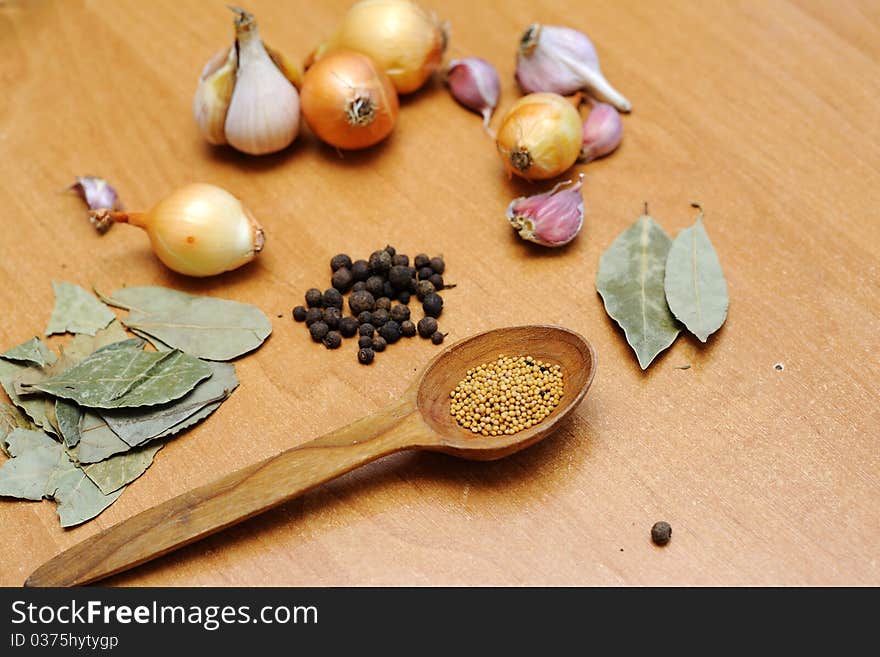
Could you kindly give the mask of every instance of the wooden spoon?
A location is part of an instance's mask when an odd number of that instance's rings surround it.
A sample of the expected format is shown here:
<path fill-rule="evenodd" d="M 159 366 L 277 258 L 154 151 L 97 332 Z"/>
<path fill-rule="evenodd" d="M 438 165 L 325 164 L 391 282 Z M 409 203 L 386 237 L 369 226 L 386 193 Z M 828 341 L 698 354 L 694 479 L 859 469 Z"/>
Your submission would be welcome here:
<path fill-rule="evenodd" d="M 71 586 L 89 583 L 144 563 L 285 502 L 333 478 L 386 455 L 411 448 L 437 451 L 468 459 L 491 460 L 504 457 L 540 441 L 577 407 L 591 384 L 596 369 L 596 355 L 591 345 L 580 334 L 554 326 L 525 326 L 491 330 L 456 343 L 436 356 L 399 400 L 375 414 L 150 508 L 81 542 L 40 566 L 26 581 L 25 586 Z M 449 410 L 449 394 L 471 367 L 496 359 L 499 354 L 530 356 L 562 366 L 565 392 L 560 403 L 542 423 L 513 435 L 496 437 L 476 436 L 457 425 Z"/>

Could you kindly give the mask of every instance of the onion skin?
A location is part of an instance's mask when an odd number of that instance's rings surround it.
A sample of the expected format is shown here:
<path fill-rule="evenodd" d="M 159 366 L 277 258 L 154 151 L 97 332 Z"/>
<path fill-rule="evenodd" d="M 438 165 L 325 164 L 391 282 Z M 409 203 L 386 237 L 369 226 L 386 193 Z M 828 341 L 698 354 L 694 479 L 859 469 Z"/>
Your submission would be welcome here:
<path fill-rule="evenodd" d="M 339 51 L 327 55 L 309 68 L 304 78 L 301 97 L 303 115 L 311 130 L 324 142 L 341 149 L 352 150 L 367 148 L 385 139 L 393 130 L 399 111 L 398 97 L 391 80 L 365 55 L 350 51 Z M 356 119 L 358 102 L 365 108 L 359 120 Z"/>

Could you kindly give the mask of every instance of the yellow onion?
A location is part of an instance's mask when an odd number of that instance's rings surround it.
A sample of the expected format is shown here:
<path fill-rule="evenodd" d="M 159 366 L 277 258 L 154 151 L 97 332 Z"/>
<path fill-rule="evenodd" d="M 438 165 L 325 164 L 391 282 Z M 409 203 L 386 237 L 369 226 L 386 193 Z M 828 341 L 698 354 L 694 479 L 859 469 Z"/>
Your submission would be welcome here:
<path fill-rule="evenodd" d="M 310 128 L 322 141 L 341 149 L 359 149 L 368 147 L 382 140 L 390 134 L 398 117 L 399 105 L 397 95 L 389 77 L 379 70 L 368 56 L 352 51 L 339 51 L 327 55 L 308 69 L 304 79 L 301 94 L 301 103 L 303 115 Z"/>
<path fill-rule="evenodd" d="M 169 268 L 181 274 L 198 277 L 210 276 L 235 269 L 251 261 L 264 247 L 265 237 L 262 227 L 236 197 L 220 187 L 203 183 L 193 183 L 180 188 L 161 201 L 152 209 L 143 213 L 130 213 L 107 210 L 97 210 L 92 213 L 94 221 L 111 221 L 131 224 L 146 230 L 154 253 Z"/>
<path fill-rule="evenodd" d="M 391 79 L 397 91 L 402 94 L 414 92 L 439 68 L 447 43 L 447 37 L 443 25 L 430 13 L 411 0 L 361 0 L 350 8 L 333 36 L 317 48 L 311 57 L 312 61 L 318 61 L 331 52 L 338 50 L 353 50 L 368 55 Z"/>
<path fill-rule="evenodd" d="M 564 172 L 574 164 L 580 153 L 582 142 L 582 123 L 579 113 L 564 97 L 554 93 L 532 93 L 518 100 L 508 111 L 502 120 L 496 139 L 497 146 L 507 172 L 528 179 L 545 179 L 552 178 Z"/>

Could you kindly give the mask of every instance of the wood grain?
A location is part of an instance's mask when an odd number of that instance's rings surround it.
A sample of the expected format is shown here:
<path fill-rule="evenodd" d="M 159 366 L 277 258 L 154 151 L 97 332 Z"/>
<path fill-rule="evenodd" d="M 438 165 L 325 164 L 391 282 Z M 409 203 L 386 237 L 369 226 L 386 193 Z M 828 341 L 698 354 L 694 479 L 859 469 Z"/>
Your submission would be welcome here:
<path fill-rule="evenodd" d="M 0 345 L 10 346 L 42 332 L 50 312 L 52 278 L 112 290 L 124 284 L 158 284 L 254 303 L 273 317 L 274 334 L 262 349 L 237 363 L 242 386 L 210 420 L 165 447 L 150 470 L 98 519 L 70 532 L 59 529 L 52 504 L 0 500 L 0 585 L 19 585 L 38 564 L 104 528 L 167 499 L 367 415 L 401 395 L 414 373 L 437 349 L 420 339 L 393 346 L 370 369 L 357 366 L 352 348 L 329 352 L 313 344 L 288 315 L 307 287 L 328 284 L 328 259 L 339 250 L 362 256 L 390 241 L 404 252 L 444 253 L 451 282 L 441 323 L 453 340 L 502 325 L 554 322 L 583 334 L 595 345 L 602 366 L 587 400 L 557 436 L 500 462 L 473 464 L 434 454 L 394 454 L 214 537 L 110 580 L 117 585 L 739 584 L 880 584 L 880 462 L 878 250 L 880 246 L 880 79 L 880 7 L 870 0 L 753 0 L 580 2 L 540 0 L 502 2 L 424 1 L 453 25 L 451 56 L 478 55 L 495 62 L 502 79 L 502 111 L 516 99 L 513 53 L 519 33 L 530 21 L 573 25 L 593 36 L 607 76 L 634 104 L 619 153 L 585 166 L 587 225 L 571 247 L 550 252 L 521 242 L 503 220 L 509 199 L 541 187 L 507 179 L 477 116 L 458 108 L 438 82 L 404 101 L 392 140 L 369 152 L 341 156 L 306 134 L 284 153 L 255 160 L 203 143 L 189 114 L 197 73 L 209 56 L 231 38 L 231 20 L 221 1 L 0 2 Z M 639 214 L 644 200 L 670 235 L 692 223 L 692 200 L 706 208 L 706 226 L 728 276 L 731 302 L 729 321 L 705 346 L 683 336 L 643 374 L 615 324 L 604 313 L 594 283 L 599 254 Z M 254 266 L 216 279 L 195 282 L 169 273 L 151 256 L 143 233 L 122 225 L 100 238 L 89 226 L 79 200 L 60 191 L 84 173 L 106 176 L 117 185 L 129 210 L 142 210 L 182 183 L 199 180 L 216 183 L 241 196 L 267 229 L 268 245 Z M 268 43 L 301 60 L 330 28 L 349 0 L 316 3 L 251 1 Z M 650 526 L 663 518 L 673 525 L 673 540 L 662 550 L 649 543 Z"/>

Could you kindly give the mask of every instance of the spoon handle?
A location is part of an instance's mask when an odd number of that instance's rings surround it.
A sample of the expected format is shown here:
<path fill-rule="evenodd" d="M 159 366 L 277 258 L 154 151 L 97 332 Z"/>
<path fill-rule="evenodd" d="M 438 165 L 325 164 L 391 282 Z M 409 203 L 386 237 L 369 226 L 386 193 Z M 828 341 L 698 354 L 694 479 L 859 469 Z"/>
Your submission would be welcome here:
<path fill-rule="evenodd" d="M 318 485 L 383 456 L 418 445 L 428 439 L 429 431 L 416 411 L 413 397 L 406 395 L 392 405 L 352 424 L 240 470 L 148 509 L 77 544 L 41 565 L 25 582 L 25 586 L 73 586 L 89 583 L 135 566 L 184 546 L 285 502 Z"/>

